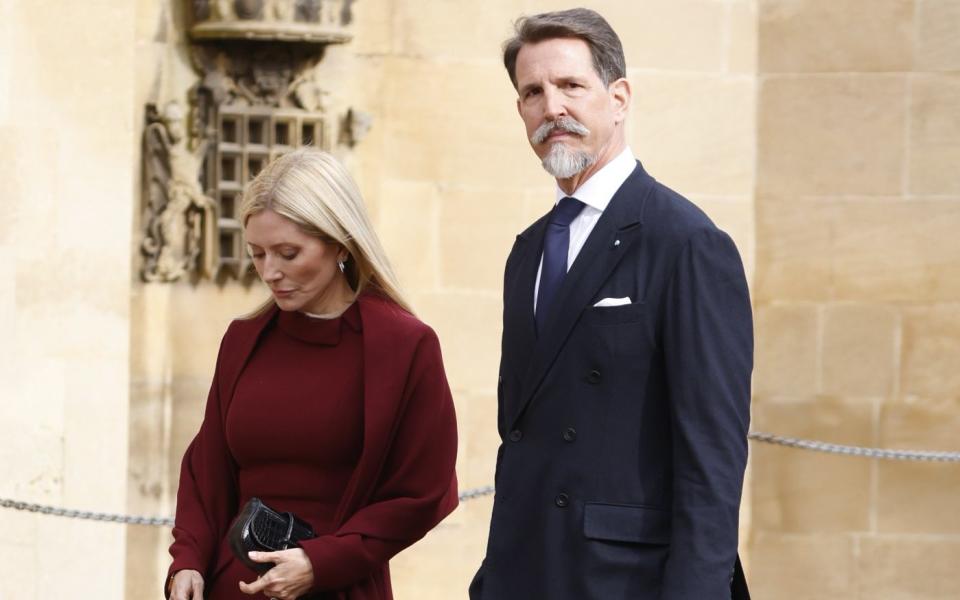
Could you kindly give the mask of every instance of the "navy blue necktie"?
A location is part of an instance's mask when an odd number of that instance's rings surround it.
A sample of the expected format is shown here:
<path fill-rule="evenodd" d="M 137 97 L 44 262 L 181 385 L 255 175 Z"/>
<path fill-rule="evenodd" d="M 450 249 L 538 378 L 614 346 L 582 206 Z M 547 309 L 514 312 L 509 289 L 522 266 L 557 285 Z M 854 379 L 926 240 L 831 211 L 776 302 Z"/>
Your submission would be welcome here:
<path fill-rule="evenodd" d="M 550 214 L 544 240 L 542 267 L 537 297 L 536 316 L 537 331 L 541 333 L 550 308 L 567 272 L 567 267 L 569 244 L 569 228 L 571 223 L 580 213 L 585 205 L 575 198 L 565 197 L 559 201 Z"/>

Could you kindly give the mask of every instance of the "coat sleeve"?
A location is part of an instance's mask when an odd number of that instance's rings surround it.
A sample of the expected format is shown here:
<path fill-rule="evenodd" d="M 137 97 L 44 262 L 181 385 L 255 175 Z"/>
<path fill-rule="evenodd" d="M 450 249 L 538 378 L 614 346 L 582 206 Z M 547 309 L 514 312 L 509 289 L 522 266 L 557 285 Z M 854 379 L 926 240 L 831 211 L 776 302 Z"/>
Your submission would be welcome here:
<path fill-rule="evenodd" d="M 457 437 L 454 407 L 443 367 L 439 343 L 431 330 L 417 345 L 407 378 L 393 439 L 372 497 L 335 532 L 301 543 L 314 568 L 314 590 L 341 589 L 368 577 L 383 567 L 392 556 L 421 538 L 455 508 L 458 502 L 455 469 Z"/>
<path fill-rule="evenodd" d="M 673 456 L 672 538 L 661 593 L 661 600 L 693 600 L 730 597 L 730 580 L 737 554 L 738 521 L 744 471 L 746 466 L 753 353 L 752 311 L 741 260 L 731 239 L 723 232 L 711 227 L 693 234 L 681 252 L 664 300 L 662 335 L 669 397 Z"/>
<path fill-rule="evenodd" d="M 220 541 L 225 534 L 231 517 L 236 511 L 236 467 L 227 448 L 222 419 L 223 412 L 219 390 L 223 356 L 228 333 L 222 344 L 200 429 L 186 450 L 182 461 L 177 496 L 176 516 L 173 531 L 174 541 L 168 550 L 173 558 L 168 575 L 184 569 L 197 570 L 207 579 Z"/>

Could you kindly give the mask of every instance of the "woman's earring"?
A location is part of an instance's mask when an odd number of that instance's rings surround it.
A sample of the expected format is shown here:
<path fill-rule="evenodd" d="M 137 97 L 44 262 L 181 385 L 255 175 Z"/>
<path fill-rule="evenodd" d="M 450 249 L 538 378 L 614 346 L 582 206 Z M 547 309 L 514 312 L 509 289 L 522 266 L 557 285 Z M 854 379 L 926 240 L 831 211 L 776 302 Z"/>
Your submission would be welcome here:
<path fill-rule="evenodd" d="M 337 263 L 338 267 L 341 272 L 341 273 L 345 273 L 345 262 L 342 260 L 337 259 Z"/>

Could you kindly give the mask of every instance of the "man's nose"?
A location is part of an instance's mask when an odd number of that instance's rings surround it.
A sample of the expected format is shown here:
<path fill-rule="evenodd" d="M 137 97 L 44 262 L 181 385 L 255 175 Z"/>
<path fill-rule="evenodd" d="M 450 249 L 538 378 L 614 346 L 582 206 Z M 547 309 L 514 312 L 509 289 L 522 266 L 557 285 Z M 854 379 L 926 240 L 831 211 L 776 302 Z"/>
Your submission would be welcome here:
<path fill-rule="evenodd" d="M 564 100 L 561 93 L 554 89 L 546 89 L 543 94 L 544 102 L 544 115 L 546 119 L 552 121 L 558 118 L 566 115 L 566 110 Z"/>

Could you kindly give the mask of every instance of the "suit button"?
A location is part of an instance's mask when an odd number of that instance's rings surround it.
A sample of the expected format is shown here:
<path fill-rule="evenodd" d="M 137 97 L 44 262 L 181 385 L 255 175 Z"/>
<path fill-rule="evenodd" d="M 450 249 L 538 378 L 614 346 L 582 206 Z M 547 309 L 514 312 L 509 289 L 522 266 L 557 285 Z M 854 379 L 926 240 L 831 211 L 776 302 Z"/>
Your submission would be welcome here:
<path fill-rule="evenodd" d="M 514 442 L 518 442 L 522 439 L 523 435 L 520 430 L 514 430 L 509 433 L 509 437 L 510 441 Z"/>
<path fill-rule="evenodd" d="M 594 384 L 599 383 L 601 379 L 601 373 L 597 370 L 591 370 L 587 377 L 587 382 Z"/>
<path fill-rule="evenodd" d="M 567 442 L 572 442 L 576 440 L 577 434 L 576 429 L 569 427 L 563 431 L 562 436 L 563 440 Z"/>
<path fill-rule="evenodd" d="M 564 508 L 568 506 L 569 502 L 569 496 L 565 493 L 559 493 L 555 498 L 555 503 L 557 507 Z"/>

